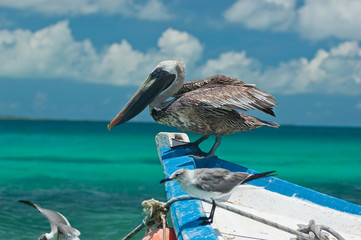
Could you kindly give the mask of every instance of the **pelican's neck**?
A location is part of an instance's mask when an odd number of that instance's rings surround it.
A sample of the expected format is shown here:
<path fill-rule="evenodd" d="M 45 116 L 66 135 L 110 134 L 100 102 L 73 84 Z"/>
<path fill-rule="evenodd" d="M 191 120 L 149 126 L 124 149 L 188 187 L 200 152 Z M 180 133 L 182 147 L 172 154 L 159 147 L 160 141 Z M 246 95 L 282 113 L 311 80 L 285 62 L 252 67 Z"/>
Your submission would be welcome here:
<path fill-rule="evenodd" d="M 175 67 L 175 74 L 176 76 L 174 82 L 166 89 L 157 96 L 149 106 L 150 111 L 152 111 L 152 109 L 162 108 L 164 107 L 164 103 L 168 98 L 173 97 L 176 92 L 182 87 L 184 81 L 185 75 L 185 68 L 183 63 L 179 62 L 178 62 Z"/>

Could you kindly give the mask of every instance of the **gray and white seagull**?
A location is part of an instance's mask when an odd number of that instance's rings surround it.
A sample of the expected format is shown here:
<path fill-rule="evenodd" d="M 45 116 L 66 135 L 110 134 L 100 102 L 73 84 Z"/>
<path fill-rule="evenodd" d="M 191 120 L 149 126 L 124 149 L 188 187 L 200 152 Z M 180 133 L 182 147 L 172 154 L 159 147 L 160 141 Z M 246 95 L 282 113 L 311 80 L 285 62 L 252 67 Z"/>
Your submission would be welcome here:
<path fill-rule="evenodd" d="M 272 171 L 254 174 L 249 174 L 245 172 L 232 172 L 226 169 L 220 168 L 199 168 L 194 170 L 184 169 L 180 169 L 171 174 L 169 178 L 162 179 L 160 183 L 163 183 L 167 181 L 174 181 L 178 182 L 181 188 L 191 196 L 195 198 L 211 200 L 213 202 L 211 212 L 209 217 L 201 218 L 199 219 L 204 220 L 202 224 L 208 224 L 213 222 L 213 218 L 216 206 L 215 200 L 224 201 L 230 197 L 232 191 L 236 186 L 241 185 L 253 180 L 266 177 L 275 176 Z"/>
<path fill-rule="evenodd" d="M 81 233 L 76 229 L 72 227 L 68 221 L 61 213 L 54 211 L 42 208 L 36 204 L 29 201 L 23 200 L 19 200 L 19 202 L 21 202 L 31 206 L 37 209 L 38 210 L 49 220 L 51 228 L 51 232 L 42 234 L 38 239 L 39 240 L 80 240 L 78 237 Z"/>

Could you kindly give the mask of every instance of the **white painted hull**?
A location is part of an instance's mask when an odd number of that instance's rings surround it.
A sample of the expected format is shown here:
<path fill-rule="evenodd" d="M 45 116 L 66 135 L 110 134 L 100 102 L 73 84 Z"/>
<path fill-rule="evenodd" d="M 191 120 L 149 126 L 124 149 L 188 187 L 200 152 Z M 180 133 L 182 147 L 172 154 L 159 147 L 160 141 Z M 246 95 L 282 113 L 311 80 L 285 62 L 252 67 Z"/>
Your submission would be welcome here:
<path fill-rule="evenodd" d="M 329 226 L 336 231 L 343 237 L 348 240 L 361 240 L 361 216 L 342 212 L 315 204 L 295 197 L 289 197 L 258 187 L 248 185 L 246 186 L 240 186 L 231 196 L 226 204 L 277 223 L 293 229 L 298 229 L 297 224 L 302 224 L 307 225 L 310 219 L 315 220 L 316 224 Z M 288 240 L 295 236 L 291 234 L 266 225 L 217 207 L 212 226 L 218 234 L 219 239 L 223 239 L 242 240 L 247 239 Z M 210 204 L 202 202 L 203 207 L 208 214 L 211 208 Z"/>
<path fill-rule="evenodd" d="M 307 225 L 312 218 L 318 225 L 323 225 L 331 228 L 347 240 L 361 240 L 361 206 L 344 201 L 273 177 L 253 180 L 248 184 L 237 187 L 225 204 L 231 206 L 294 230 L 298 230 L 298 224 Z M 209 215 L 211 204 L 194 200 L 190 201 L 177 202 L 171 206 L 172 218 L 178 239 L 211 239 L 242 240 L 247 239 L 288 240 L 297 236 L 256 221 L 217 207 L 214 217 L 214 223 L 210 226 L 199 226 L 197 220 L 199 216 L 205 216 L 203 210 Z M 194 160 L 186 155 L 186 150 L 174 150 L 170 148 L 178 143 L 174 139 L 181 141 L 189 141 L 186 134 L 160 133 L 156 138 L 159 156 L 164 169 L 165 177 L 167 177 L 179 168 L 216 167 L 222 167 L 232 171 L 245 171 L 253 173 L 255 171 L 217 158 L 194 162 Z M 176 183 L 168 182 L 166 188 L 168 199 L 185 194 Z M 331 240 L 337 239 L 329 236 Z"/>

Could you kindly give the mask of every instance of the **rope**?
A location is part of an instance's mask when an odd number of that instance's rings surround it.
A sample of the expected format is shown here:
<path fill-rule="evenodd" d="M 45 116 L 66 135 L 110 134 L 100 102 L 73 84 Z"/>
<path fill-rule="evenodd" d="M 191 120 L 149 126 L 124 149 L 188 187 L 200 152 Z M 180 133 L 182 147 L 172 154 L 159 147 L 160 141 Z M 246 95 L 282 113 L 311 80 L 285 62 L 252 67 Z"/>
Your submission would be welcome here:
<path fill-rule="evenodd" d="M 132 238 L 134 236 L 146 226 L 147 226 L 146 234 L 147 233 L 148 233 L 153 225 L 156 225 L 158 228 L 161 224 L 162 225 L 163 231 L 163 240 L 167 239 L 166 238 L 166 225 L 167 227 L 166 219 L 166 215 L 169 209 L 165 207 L 166 204 L 162 202 L 158 201 L 154 199 L 149 199 L 151 200 L 146 200 L 142 202 L 142 206 L 144 207 L 144 212 L 146 212 L 147 216 L 143 219 L 141 224 L 139 225 L 121 240 L 128 240 Z"/>
<path fill-rule="evenodd" d="M 294 230 L 288 227 L 282 225 L 257 216 L 252 214 L 222 203 L 216 202 L 217 206 L 227 210 L 238 214 L 251 219 L 286 232 L 290 233 L 297 236 L 296 240 L 329 240 L 328 236 L 321 231 L 326 231 L 334 236 L 338 240 L 346 240 L 335 231 L 329 227 L 322 225 L 316 225 L 314 220 L 310 220 L 309 225 L 297 225 L 300 227 L 298 230 Z M 210 204 L 212 204 L 212 200 L 199 199 Z"/>
<path fill-rule="evenodd" d="M 292 234 L 295 235 L 301 239 L 309 239 L 307 234 L 298 231 L 274 222 L 270 221 L 266 219 L 244 211 L 222 203 L 216 202 L 216 206 L 227 210 L 232 212 L 259 222 L 278 229 Z M 204 199 L 201 199 L 201 200 L 210 204 L 212 204 L 212 201 Z"/>
<path fill-rule="evenodd" d="M 122 240 L 128 240 L 132 238 L 134 236 L 146 226 L 146 219 L 145 217 L 140 225 L 139 225 L 133 230 L 125 236 Z"/>
<path fill-rule="evenodd" d="M 222 203 L 216 202 L 217 207 L 219 207 L 251 219 L 281 230 L 297 236 L 296 240 L 326 240 L 330 239 L 321 231 L 326 231 L 333 235 L 338 240 L 346 240 L 332 229 L 326 226 L 322 225 L 315 225 L 315 220 L 311 220 L 308 226 L 302 225 L 298 225 L 301 229 L 295 230 L 288 227 L 282 225 L 257 216 L 252 214 Z M 195 199 L 187 195 L 177 197 L 173 198 L 168 201 L 165 206 L 168 208 L 173 203 L 177 201 Z M 212 204 L 212 200 L 203 199 L 199 199 L 210 204 Z"/>
<path fill-rule="evenodd" d="M 149 199 L 151 200 L 146 200 L 142 202 L 142 206 L 146 208 L 144 209 L 149 212 L 147 217 L 146 220 L 149 226 L 148 225 L 147 234 L 150 230 L 150 228 L 155 224 L 158 228 L 161 224 L 162 225 L 163 233 L 163 240 L 166 240 L 166 215 L 168 211 L 169 210 L 163 206 L 166 205 L 162 202 L 158 201 L 154 199 Z"/>
<path fill-rule="evenodd" d="M 166 218 L 166 214 L 168 211 L 167 207 L 166 209 L 163 202 L 158 201 L 154 199 L 149 199 L 151 200 L 146 200 L 142 202 L 142 206 L 145 207 L 145 211 L 148 211 L 147 221 L 153 223 L 152 225 L 156 224 L 157 226 L 164 225 L 164 221 Z"/>
<path fill-rule="evenodd" d="M 183 195 L 176 198 L 173 198 L 169 200 L 169 201 L 165 203 L 158 201 L 154 199 L 147 200 L 142 202 L 142 206 L 145 207 L 144 211 L 148 212 L 147 216 L 143 219 L 141 224 L 139 225 L 121 240 L 129 240 L 139 232 L 146 226 L 148 226 L 148 228 L 147 233 L 151 226 L 155 224 L 160 225 L 160 223 L 162 224 L 163 228 L 163 239 L 166 239 L 166 229 L 165 231 L 166 223 L 166 215 L 169 210 L 171 204 L 178 201 L 195 199 L 187 195 Z"/>
<path fill-rule="evenodd" d="M 321 239 L 329 239 L 327 235 L 325 234 L 329 233 L 329 234 L 333 235 L 336 239 L 341 240 L 345 240 L 344 238 L 335 231 L 329 227 L 328 226 L 320 225 L 316 225 L 314 220 L 310 220 L 308 225 L 306 225 L 298 224 L 299 228 L 298 231 L 305 233 L 309 233 L 310 237 L 310 239 L 316 239 L 314 240 Z M 328 232 L 327 233 L 323 233 L 322 231 Z"/>
<path fill-rule="evenodd" d="M 316 225 L 314 220 L 310 220 L 309 224 L 305 225 L 299 224 L 299 230 L 294 230 L 290 228 L 263 218 L 222 203 L 216 202 L 216 206 L 224 209 L 267 225 L 289 233 L 297 236 L 296 240 L 329 240 L 328 233 L 333 235 L 337 240 L 346 240 L 332 229 L 326 226 L 322 225 Z M 170 207 L 173 202 L 196 199 L 188 195 L 184 195 L 172 198 L 165 203 L 152 199 L 145 201 L 143 201 L 142 206 L 146 207 L 149 211 L 148 216 L 143 219 L 142 223 L 126 236 L 123 240 L 128 240 L 147 225 L 149 230 L 152 225 L 157 224 L 157 226 L 163 225 L 163 239 L 165 240 L 166 215 Z M 202 199 L 198 199 L 211 204 L 212 204 L 212 200 Z M 326 233 L 321 232 L 325 231 Z"/>

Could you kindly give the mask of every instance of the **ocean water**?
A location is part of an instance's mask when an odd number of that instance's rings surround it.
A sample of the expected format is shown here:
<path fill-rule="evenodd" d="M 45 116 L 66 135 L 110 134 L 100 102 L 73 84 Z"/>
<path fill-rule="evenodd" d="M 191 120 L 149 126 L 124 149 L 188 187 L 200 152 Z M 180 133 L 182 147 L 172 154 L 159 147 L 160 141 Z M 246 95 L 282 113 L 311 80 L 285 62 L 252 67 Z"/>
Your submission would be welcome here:
<path fill-rule="evenodd" d="M 143 218 L 141 201 L 152 198 L 165 201 L 164 187 L 158 182 L 164 177 L 155 146 L 154 137 L 159 131 L 177 131 L 154 123 L 127 123 L 116 127 L 110 132 L 106 129 L 107 122 L 67 121 L 41 121 L 1 120 L 0 125 L 0 239 L 25 240 L 36 239 L 42 234 L 50 230 L 47 220 L 33 208 L 18 202 L 22 199 L 32 201 L 45 208 L 59 211 L 66 216 L 72 225 L 81 231 L 81 239 L 90 240 L 106 239 L 111 240 L 120 239 L 140 223 Z M 216 153 L 220 158 L 260 171 L 277 170 L 278 177 L 354 203 L 361 204 L 361 128 L 304 127 L 282 126 L 277 129 L 265 128 L 223 137 L 222 142 Z M 200 147 L 207 151 L 213 143 L 213 137 Z M 133 239 L 141 239 L 145 232 L 141 232 Z M 197 135 L 190 135 L 191 140 L 197 139 Z"/>

